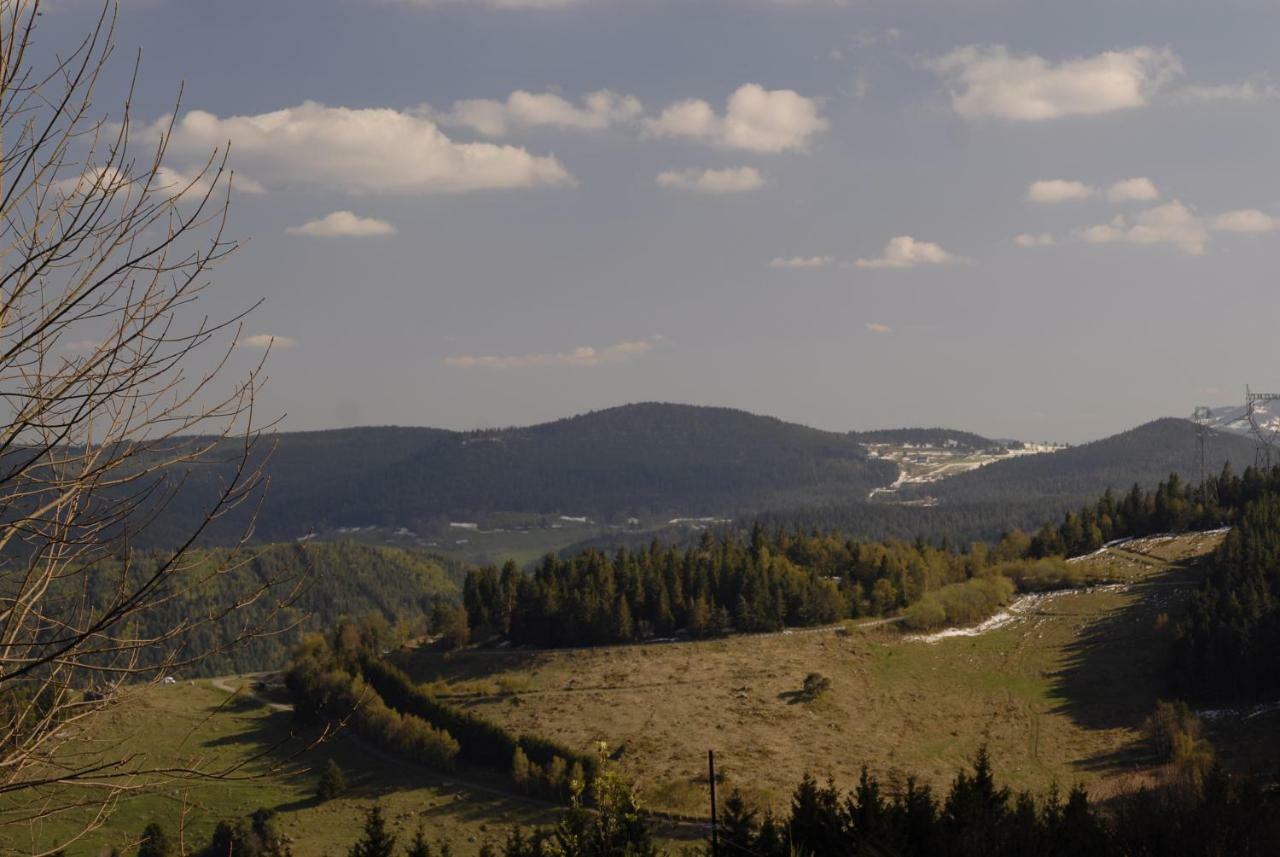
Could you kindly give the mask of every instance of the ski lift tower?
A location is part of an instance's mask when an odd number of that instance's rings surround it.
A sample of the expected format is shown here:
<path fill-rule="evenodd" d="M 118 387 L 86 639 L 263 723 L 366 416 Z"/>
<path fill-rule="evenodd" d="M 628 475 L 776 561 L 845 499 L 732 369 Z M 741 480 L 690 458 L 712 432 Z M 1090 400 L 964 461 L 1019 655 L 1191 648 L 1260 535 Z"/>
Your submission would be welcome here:
<path fill-rule="evenodd" d="M 1209 504 L 1207 493 L 1208 446 L 1212 430 L 1213 415 L 1210 406 L 1199 406 L 1194 409 L 1192 420 L 1196 425 L 1197 462 L 1199 470 L 1200 484 L 1200 498 L 1207 508 Z"/>
<path fill-rule="evenodd" d="M 1255 393 L 1246 385 L 1245 413 L 1257 442 L 1255 458 L 1255 466 L 1270 470 L 1273 462 L 1273 451 L 1280 436 L 1280 421 L 1273 419 L 1265 424 L 1262 417 L 1267 414 L 1265 404 L 1273 402 L 1280 402 L 1280 393 Z"/>

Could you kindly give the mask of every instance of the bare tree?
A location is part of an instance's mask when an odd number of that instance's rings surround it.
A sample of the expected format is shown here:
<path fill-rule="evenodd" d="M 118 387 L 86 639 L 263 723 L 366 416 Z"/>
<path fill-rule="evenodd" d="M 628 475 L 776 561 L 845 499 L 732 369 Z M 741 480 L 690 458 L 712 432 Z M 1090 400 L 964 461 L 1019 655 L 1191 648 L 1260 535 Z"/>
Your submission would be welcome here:
<path fill-rule="evenodd" d="M 236 247 L 223 234 L 232 179 L 222 150 L 187 177 L 165 165 L 170 126 L 132 122 L 130 93 L 116 114 L 95 114 L 94 95 L 112 52 L 116 11 L 111 1 L 90 21 L 84 40 L 60 57 L 34 45 L 41 0 L 0 0 L 0 487 L 0 806 L 0 833 L 54 814 L 76 811 L 81 835 L 103 819 L 120 795 L 178 777 L 227 774 L 164 764 L 85 742 L 95 717 L 142 686 L 210 654 L 190 645 L 194 630 L 216 624 L 223 647 L 263 630 L 262 607 L 287 600 L 271 581 L 215 598 L 235 564 L 214 565 L 191 552 L 209 526 L 261 488 L 259 437 L 252 413 L 262 363 L 238 378 L 224 378 L 242 316 L 211 322 L 197 305 L 211 268 Z M 140 563 L 137 540 L 189 486 L 192 473 L 201 478 L 205 504 L 176 547 Z M 258 600 L 257 622 L 235 619 Z M 177 604 L 200 608 L 173 619 Z"/>

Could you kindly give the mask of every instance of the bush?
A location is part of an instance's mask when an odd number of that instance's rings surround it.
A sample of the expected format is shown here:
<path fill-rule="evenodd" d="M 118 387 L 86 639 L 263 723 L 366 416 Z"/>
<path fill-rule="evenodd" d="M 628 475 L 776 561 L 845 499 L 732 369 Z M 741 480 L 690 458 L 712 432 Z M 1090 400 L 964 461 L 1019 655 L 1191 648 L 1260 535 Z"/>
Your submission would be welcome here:
<path fill-rule="evenodd" d="M 904 614 L 905 625 L 912 630 L 927 630 L 948 625 L 963 625 L 976 623 L 987 618 L 1000 607 L 1006 604 L 1014 593 L 1014 584 L 1004 577 L 993 575 L 970 579 L 966 582 L 947 585 L 926 596 L 907 609 Z"/>
<path fill-rule="evenodd" d="M 1020 592 L 1042 592 L 1083 586 L 1088 581 L 1081 565 L 1069 563 L 1059 557 L 1053 557 L 1036 560 L 1020 560 L 1001 564 L 994 570 L 999 574 L 1013 581 Z"/>
<path fill-rule="evenodd" d="M 803 683 L 802 692 L 803 696 L 809 701 L 813 701 L 821 697 L 831 687 L 831 681 L 828 677 L 816 672 L 811 672 L 805 678 Z"/>
<path fill-rule="evenodd" d="M 316 796 L 319 801 L 326 802 L 335 798 L 342 794 L 347 789 L 347 782 L 344 773 L 334 760 L 329 759 L 321 775 L 317 788 Z"/>

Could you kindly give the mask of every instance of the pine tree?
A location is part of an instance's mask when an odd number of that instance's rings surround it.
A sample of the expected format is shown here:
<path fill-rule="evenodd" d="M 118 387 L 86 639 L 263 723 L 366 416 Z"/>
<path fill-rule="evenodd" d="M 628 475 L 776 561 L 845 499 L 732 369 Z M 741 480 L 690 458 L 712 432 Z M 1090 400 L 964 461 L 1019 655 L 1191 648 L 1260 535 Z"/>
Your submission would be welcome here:
<path fill-rule="evenodd" d="M 152 822 L 145 827 L 141 836 L 137 857 L 170 857 L 172 848 L 167 835 L 161 826 L 157 822 Z"/>
<path fill-rule="evenodd" d="M 728 847 L 731 854 L 743 854 L 750 853 L 756 837 L 757 823 L 757 813 L 747 805 L 738 790 L 734 789 L 726 801 L 722 811 L 721 837 Z"/>
<path fill-rule="evenodd" d="M 362 836 L 349 850 L 349 857 L 393 857 L 395 850 L 396 836 L 388 831 L 380 806 L 375 804 L 367 813 Z"/>
<path fill-rule="evenodd" d="M 432 857 L 432 850 L 430 845 L 425 836 L 424 830 L 421 824 L 417 828 L 413 838 L 405 850 L 405 857 Z"/>

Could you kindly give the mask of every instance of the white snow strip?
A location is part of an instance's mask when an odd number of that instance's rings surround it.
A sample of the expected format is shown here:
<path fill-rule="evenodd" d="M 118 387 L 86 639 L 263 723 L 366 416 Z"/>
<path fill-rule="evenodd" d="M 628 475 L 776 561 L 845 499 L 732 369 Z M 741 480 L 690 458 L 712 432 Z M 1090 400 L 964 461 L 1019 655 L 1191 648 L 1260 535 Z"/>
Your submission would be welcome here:
<path fill-rule="evenodd" d="M 903 639 L 909 642 L 922 642 L 932 644 L 945 639 L 960 637 L 975 637 L 1004 627 L 1022 619 L 1048 601 L 1059 596 L 1095 592 L 1122 591 L 1127 588 L 1128 584 L 1108 584 L 1099 586 L 1074 588 L 1022 595 L 1010 602 L 1008 606 L 976 625 L 958 628 L 947 628 L 934 633 L 906 635 Z"/>
<path fill-rule="evenodd" d="M 1214 721 L 1228 719 L 1237 719 L 1248 720 L 1271 712 L 1280 710 L 1280 701 L 1275 702 L 1258 704 L 1257 705 L 1231 708 L 1203 710 L 1199 710 L 1194 713 L 1203 720 Z"/>

